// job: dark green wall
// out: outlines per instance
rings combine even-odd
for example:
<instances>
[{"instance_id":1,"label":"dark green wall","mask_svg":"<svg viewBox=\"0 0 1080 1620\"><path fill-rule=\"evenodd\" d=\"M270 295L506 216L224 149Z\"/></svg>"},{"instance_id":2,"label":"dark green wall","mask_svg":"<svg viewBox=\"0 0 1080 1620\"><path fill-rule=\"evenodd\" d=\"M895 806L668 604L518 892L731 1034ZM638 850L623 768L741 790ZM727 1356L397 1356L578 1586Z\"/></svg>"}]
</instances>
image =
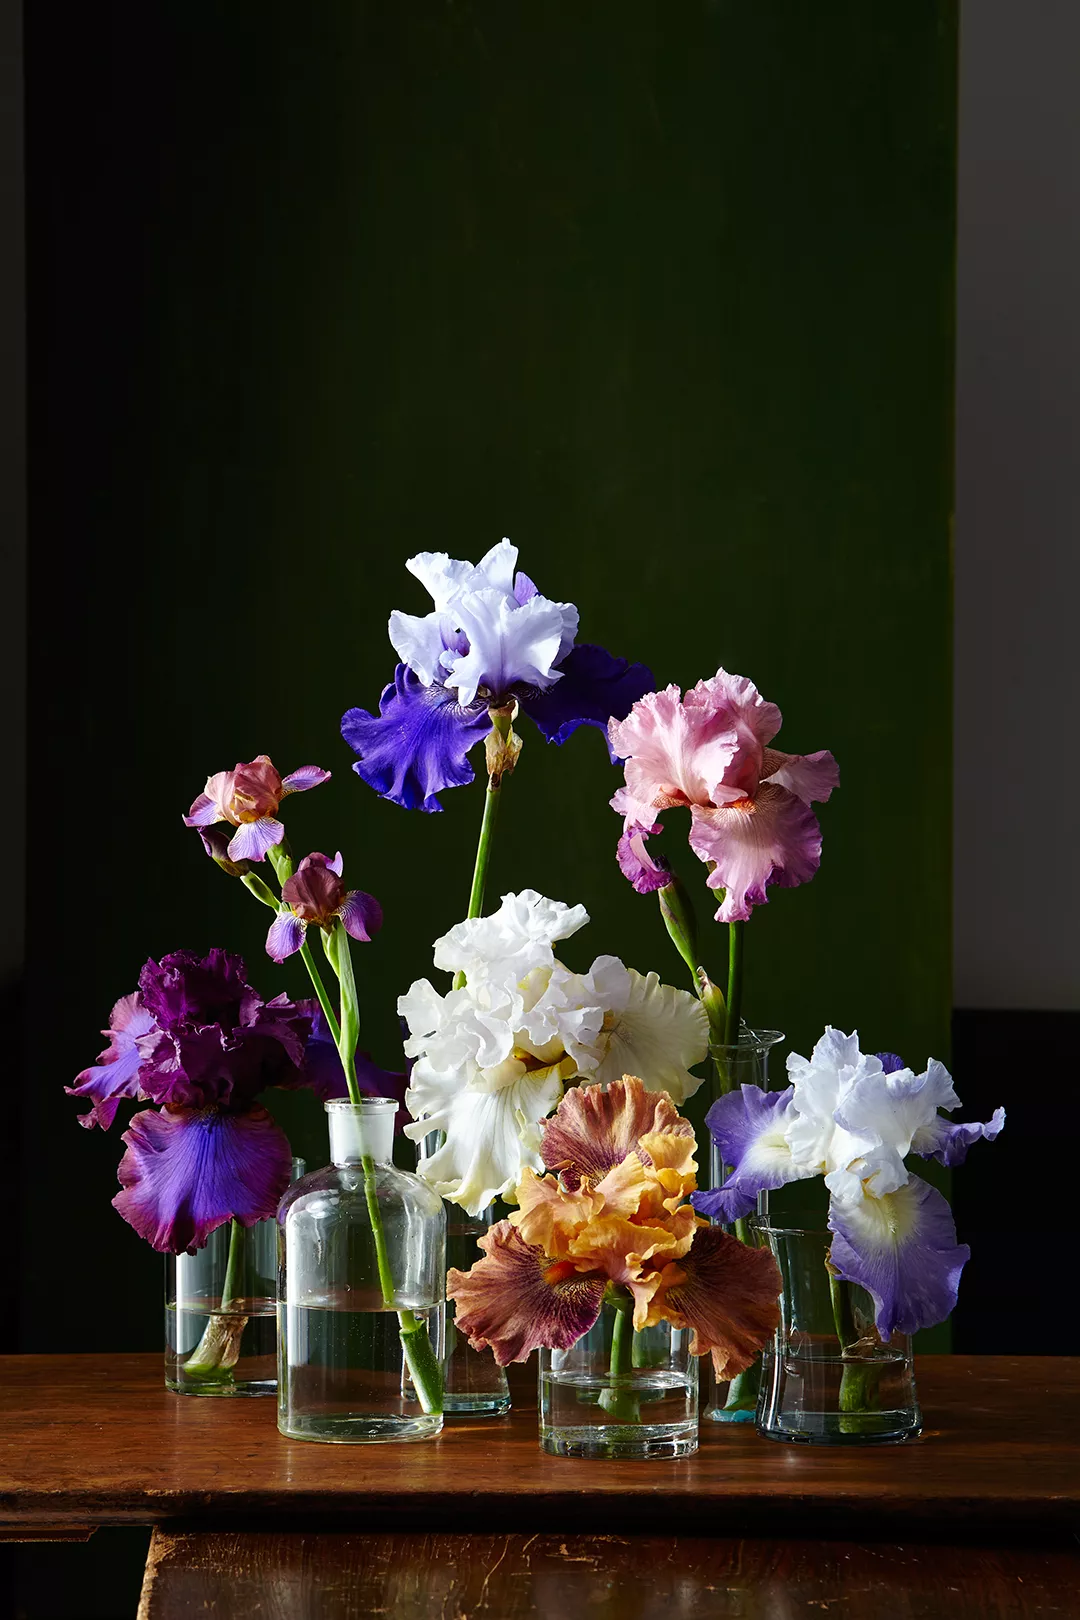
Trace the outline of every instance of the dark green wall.
<instances>
[{"instance_id":1,"label":"dark green wall","mask_svg":"<svg viewBox=\"0 0 1080 1620\"><path fill-rule=\"evenodd\" d=\"M287 805L295 847L345 850L348 876L383 899L387 927L362 958L368 1040L384 1063L396 1049L395 995L429 966L431 940L465 911L480 789L449 793L445 814L428 818L378 801L352 774L337 722L347 705L373 706L393 664L384 626L391 607L425 611L403 559L420 548L474 558L507 533L542 590L580 605L583 633L685 685L723 664L752 678L785 712L782 747L836 752L844 785L824 812L823 868L812 886L775 894L749 925L747 1013L806 1050L828 1020L917 1061L947 1053L949 1004L949 560L956 18L954 0L464 3L73 8L61 45L40 11L30 38L33 721L24 1343L59 1349L51 1254L77 1243L85 1309L65 1315L64 1348L156 1347L159 1263L109 1208L120 1137L81 1132L61 1086L99 1050L96 1032L149 953L222 944L244 951L266 991L304 985L261 955L266 914L211 867L179 818L209 772L266 750L284 770L311 761L334 769L332 784ZM653 902L633 894L614 867L616 775L592 731L556 751L526 727L526 753L506 796L492 890L529 886L589 908L594 922L566 953L575 964L607 950L680 981ZM317 1154L322 1125L306 1097L289 1106L302 1145Z\"/></svg>"}]
</instances>

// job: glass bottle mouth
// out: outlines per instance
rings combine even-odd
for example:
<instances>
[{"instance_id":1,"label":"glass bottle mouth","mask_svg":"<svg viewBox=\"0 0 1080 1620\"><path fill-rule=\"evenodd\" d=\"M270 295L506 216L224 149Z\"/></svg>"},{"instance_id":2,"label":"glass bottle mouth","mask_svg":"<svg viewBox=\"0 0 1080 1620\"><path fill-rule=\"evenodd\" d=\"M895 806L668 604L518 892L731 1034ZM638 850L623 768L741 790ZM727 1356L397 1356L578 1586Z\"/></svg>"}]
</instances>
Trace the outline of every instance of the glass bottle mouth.
<instances>
[{"instance_id":1,"label":"glass bottle mouth","mask_svg":"<svg viewBox=\"0 0 1080 1620\"><path fill-rule=\"evenodd\" d=\"M365 1096L356 1104L348 1098L338 1098L326 1100L323 1105L328 1114L369 1114L376 1118L386 1111L395 1113L401 1105L394 1097Z\"/></svg>"},{"instance_id":2,"label":"glass bottle mouth","mask_svg":"<svg viewBox=\"0 0 1080 1620\"><path fill-rule=\"evenodd\" d=\"M365 1097L358 1104L346 1099L330 1099L324 1104L328 1117L331 1157L334 1164L340 1166L360 1164L365 1158L388 1164L392 1159L395 1118L399 1105L395 1098Z\"/></svg>"}]
</instances>

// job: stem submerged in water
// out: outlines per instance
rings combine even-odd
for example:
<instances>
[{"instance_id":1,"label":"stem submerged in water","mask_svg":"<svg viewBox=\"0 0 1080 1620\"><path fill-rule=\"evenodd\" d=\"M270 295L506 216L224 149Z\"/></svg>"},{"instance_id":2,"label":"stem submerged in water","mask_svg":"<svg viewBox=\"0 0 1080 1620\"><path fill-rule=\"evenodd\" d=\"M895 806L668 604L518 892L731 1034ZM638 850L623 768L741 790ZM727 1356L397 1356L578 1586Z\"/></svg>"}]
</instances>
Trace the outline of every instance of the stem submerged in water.
<instances>
[{"instance_id":1,"label":"stem submerged in water","mask_svg":"<svg viewBox=\"0 0 1080 1620\"><path fill-rule=\"evenodd\" d=\"M641 1420L639 1399L633 1387L634 1344L637 1336L633 1326L633 1301L625 1289L609 1290L609 1301L615 1310L609 1364L610 1386L601 1392L598 1404L619 1422L638 1424Z\"/></svg>"},{"instance_id":2,"label":"stem submerged in water","mask_svg":"<svg viewBox=\"0 0 1080 1620\"><path fill-rule=\"evenodd\" d=\"M855 1324L849 1283L836 1276L830 1268L829 1275L830 1295L835 1332L844 1360L841 1376L838 1402L841 1415L839 1431L857 1433L865 1427L868 1414L877 1410L879 1397L880 1369L872 1363L856 1356L848 1358L848 1353L860 1338Z\"/></svg>"},{"instance_id":3,"label":"stem submerged in water","mask_svg":"<svg viewBox=\"0 0 1080 1620\"><path fill-rule=\"evenodd\" d=\"M211 1314L198 1344L181 1368L186 1379L229 1381L222 1375L230 1375L240 1356L242 1337L249 1321L246 1314L226 1314L241 1288L246 1257L246 1229L235 1217L231 1223L228 1255L218 1313Z\"/></svg>"}]
</instances>

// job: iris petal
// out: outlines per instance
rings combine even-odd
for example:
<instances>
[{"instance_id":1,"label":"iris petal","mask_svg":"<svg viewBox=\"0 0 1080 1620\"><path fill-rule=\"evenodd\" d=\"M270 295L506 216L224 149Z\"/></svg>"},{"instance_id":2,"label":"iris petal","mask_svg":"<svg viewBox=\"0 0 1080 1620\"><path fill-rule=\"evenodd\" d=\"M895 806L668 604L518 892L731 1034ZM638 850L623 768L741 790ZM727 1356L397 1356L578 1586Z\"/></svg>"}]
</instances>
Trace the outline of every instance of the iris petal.
<instances>
[{"instance_id":1,"label":"iris petal","mask_svg":"<svg viewBox=\"0 0 1080 1620\"><path fill-rule=\"evenodd\" d=\"M832 1232L831 1261L839 1278L864 1287L874 1300L877 1330L885 1342L896 1332L910 1334L944 1320L955 1306L961 1272L970 1255L969 1247L956 1244L956 1231L949 1205L941 1193L914 1175L905 1184L882 1198L866 1197L850 1201L832 1198L828 1223Z\"/></svg>"},{"instance_id":2,"label":"iris petal","mask_svg":"<svg viewBox=\"0 0 1080 1620\"><path fill-rule=\"evenodd\" d=\"M785 1134L792 1117L793 1086L781 1092L767 1092L758 1087L745 1084L718 1099L706 1114L706 1124L725 1164L733 1168L722 1188L692 1193L691 1201L700 1213L730 1224L755 1210L758 1192L775 1189L810 1173L796 1168Z\"/></svg>"},{"instance_id":3,"label":"iris petal","mask_svg":"<svg viewBox=\"0 0 1080 1620\"><path fill-rule=\"evenodd\" d=\"M92 1105L90 1111L78 1117L79 1123L88 1128L97 1125L106 1130L111 1126L121 1099L139 1097L142 1055L137 1044L139 1037L150 1033L155 1027L154 1019L137 992L117 1000L110 1017L109 1045L100 1055L97 1064L82 1071L76 1078L76 1086L64 1088L69 1094L88 1097Z\"/></svg>"},{"instance_id":4,"label":"iris petal","mask_svg":"<svg viewBox=\"0 0 1080 1620\"><path fill-rule=\"evenodd\" d=\"M558 666L559 679L553 686L522 699L521 706L530 716L548 741L562 744L582 724L597 726L607 732L610 720L621 721L628 715L634 703L653 688L653 675L647 666L614 656L598 645L582 643L575 646ZM617 759L609 740L609 751L613 760Z\"/></svg>"},{"instance_id":5,"label":"iris petal","mask_svg":"<svg viewBox=\"0 0 1080 1620\"><path fill-rule=\"evenodd\" d=\"M447 1276L447 1297L454 1300L456 1328L465 1333L475 1351L490 1347L499 1366L526 1360L533 1350L543 1345L556 1349L567 1349L598 1320L607 1277L586 1276L561 1266L552 1267L542 1250L526 1244L509 1221L500 1221L477 1241L486 1254L466 1274L453 1268Z\"/></svg>"},{"instance_id":6,"label":"iris petal","mask_svg":"<svg viewBox=\"0 0 1080 1620\"><path fill-rule=\"evenodd\" d=\"M292 1155L289 1141L264 1108L256 1107L237 1115L219 1109L144 1111L135 1115L123 1137L127 1150L117 1172L123 1189L112 1202L121 1215L157 1251L175 1253L200 1248L215 1229L234 1217L247 1227L272 1216L289 1182Z\"/></svg>"},{"instance_id":7,"label":"iris petal","mask_svg":"<svg viewBox=\"0 0 1080 1620\"><path fill-rule=\"evenodd\" d=\"M352 769L380 795L409 809L418 808L431 812L443 809L436 795L445 788L466 785L475 775L465 756L490 732L491 725L486 706L462 710L452 692L439 685L426 686L403 664L397 665L394 682L383 690L378 717L355 707L344 715L340 729L346 742L360 756Z\"/></svg>"}]
</instances>

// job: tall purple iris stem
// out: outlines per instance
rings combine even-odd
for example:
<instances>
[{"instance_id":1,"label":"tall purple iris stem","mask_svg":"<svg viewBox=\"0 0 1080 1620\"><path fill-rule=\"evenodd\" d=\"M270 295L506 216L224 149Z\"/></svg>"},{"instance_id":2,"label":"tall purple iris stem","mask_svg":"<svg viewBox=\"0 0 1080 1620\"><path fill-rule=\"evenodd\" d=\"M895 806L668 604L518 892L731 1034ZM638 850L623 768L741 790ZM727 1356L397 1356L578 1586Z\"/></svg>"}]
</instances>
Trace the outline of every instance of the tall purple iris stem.
<instances>
[{"instance_id":1,"label":"tall purple iris stem","mask_svg":"<svg viewBox=\"0 0 1080 1620\"><path fill-rule=\"evenodd\" d=\"M370 1154L361 1157L366 1202L375 1251L381 1293L386 1309L396 1310L403 1353L418 1398L425 1414L442 1412L443 1396L443 1371L424 1324L410 1309L396 1309L397 1294L389 1258L378 1197L376 1164ZM325 953L338 980L340 996L340 1024L335 1038L351 1101L358 1107L362 1098L355 1071L355 1055L359 1032L359 1008L349 938L339 916L329 929L320 929Z\"/></svg>"}]
</instances>

